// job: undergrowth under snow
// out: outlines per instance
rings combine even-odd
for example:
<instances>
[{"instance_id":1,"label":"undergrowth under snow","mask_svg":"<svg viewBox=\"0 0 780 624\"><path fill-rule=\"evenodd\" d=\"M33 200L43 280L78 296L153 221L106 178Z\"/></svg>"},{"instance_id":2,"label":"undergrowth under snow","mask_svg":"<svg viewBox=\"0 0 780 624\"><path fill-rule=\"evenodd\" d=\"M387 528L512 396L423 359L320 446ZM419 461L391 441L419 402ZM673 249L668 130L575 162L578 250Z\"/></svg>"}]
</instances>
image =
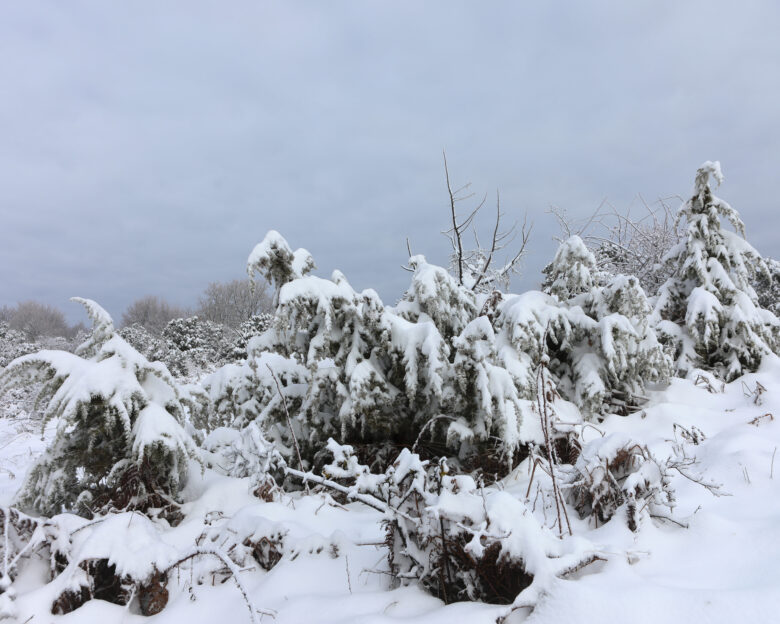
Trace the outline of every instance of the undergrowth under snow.
<instances>
[{"instance_id":1,"label":"undergrowth under snow","mask_svg":"<svg viewBox=\"0 0 780 624\"><path fill-rule=\"evenodd\" d=\"M183 521L174 528L137 513L118 513L97 522L65 514L52 519L69 537L74 561L106 558L122 573L141 578L153 569L169 569L167 607L152 619L158 623L273 622L278 624L319 623L492 623L504 615L507 623L698 622L724 623L776 621L780 605L780 457L780 358L768 358L760 370L724 386L674 378L667 388L648 391L650 401L640 411L626 417L611 416L599 425L583 429L583 440L605 448L615 441L633 439L658 460L677 459L668 476L675 503L666 519L643 515L636 533L628 529L621 508L610 521L595 527L592 517L581 520L570 504L567 509L575 538L563 537L562 549L587 546L601 559L564 578L546 578L533 609L463 602L446 605L414 585L391 590L382 513L358 502L341 504L324 492L282 493L275 502L265 502L252 495L253 481L222 476L193 463L184 492ZM148 622L132 600L127 607L93 599L67 615L52 615L52 604L67 587L78 585L80 569L72 564L50 582L49 561L35 554L21 564L15 583L15 622ZM38 424L23 410L5 406L8 418L0 419L0 505L9 506L27 468L46 447ZM543 500L538 471L526 500L532 465L527 459L499 484L519 505L552 529L556 519ZM272 545L264 554L273 565L267 571L250 555L248 543ZM234 563L230 575L218 554L229 552ZM523 523L508 520L506 530L522 531ZM171 569L173 564L197 552L202 553ZM258 611L250 612L242 591Z\"/></svg>"}]
</instances>

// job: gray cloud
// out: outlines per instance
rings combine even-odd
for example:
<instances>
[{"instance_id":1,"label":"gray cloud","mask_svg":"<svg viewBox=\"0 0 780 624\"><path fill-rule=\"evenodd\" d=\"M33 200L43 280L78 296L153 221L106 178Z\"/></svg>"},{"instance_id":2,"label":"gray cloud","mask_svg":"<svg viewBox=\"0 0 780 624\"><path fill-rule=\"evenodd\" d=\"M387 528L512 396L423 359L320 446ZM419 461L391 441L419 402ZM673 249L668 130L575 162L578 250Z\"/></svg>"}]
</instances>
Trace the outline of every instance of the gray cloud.
<instances>
[{"instance_id":1,"label":"gray cloud","mask_svg":"<svg viewBox=\"0 0 780 624\"><path fill-rule=\"evenodd\" d=\"M491 3L431 2L237 2L158 3L42 2L6 3L0 12L0 305L32 297L62 306L71 294L97 298L117 317L133 299L152 292L182 304L191 304L208 281L241 276L248 251L272 227L313 253L323 275L339 267L357 288L375 287L388 302L401 294L409 278L398 266L405 260L405 238L434 261L445 262L447 242L438 234L448 219L440 149L447 148L452 175L483 193L501 189L503 206L520 218L525 210L537 224L525 275L516 287L531 287L554 250L550 238L556 227L544 211L552 203L576 215L588 214L606 197L617 207L689 191L696 166L706 159L721 159L727 180L720 194L742 212L751 242L767 255L780 256L773 183L780 159L776 112L780 107L780 7L774 2Z\"/></svg>"}]
</instances>

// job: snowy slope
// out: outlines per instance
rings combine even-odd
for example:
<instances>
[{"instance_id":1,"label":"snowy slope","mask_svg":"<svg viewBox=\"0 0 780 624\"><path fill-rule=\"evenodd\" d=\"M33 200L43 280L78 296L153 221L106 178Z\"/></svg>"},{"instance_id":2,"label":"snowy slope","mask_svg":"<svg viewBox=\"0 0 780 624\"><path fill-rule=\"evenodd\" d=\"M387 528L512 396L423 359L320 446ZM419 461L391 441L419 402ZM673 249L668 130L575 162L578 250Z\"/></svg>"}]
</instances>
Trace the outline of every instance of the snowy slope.
<instances>
[{"instance_id":1,"label":"snowy slope","mask_svg":"<svg viewBox=\"0 0 780 624\"><path fill-rule=\"evenodd\" d=\"M650 403L640 412L627 417L611 416L597 427L585 429L586 440L619 433L645 445L657 458L669 457L677 446L691 461L683 475L674 470L671 483L675 493L674 521L645 519L634 534L620 516L597 528L568 508L574 534L594 543L607 561L597 562L567 578L555 580L532 612L524 607L510 613L506 621L552 624L578 622L697 622L728 623L777 621L780 605L780 457L774 457L780 444L780 359L769 359L761 369L713 392L691 380L674 379L668 388L650 392ZM119 514L93 524L73 516L58 516L58 522L71 530L84 525L72 538L72 549L85 559L106 557L120 569L140 576L154 567L162 570L197 547L225 551L249 538L283 536L279 562L267 572L252 561L237 574L257 610L256 621L279 623L493 623L508 607L462 602L446 606L416 586L390 589L381 513L355 502L342 506L325 493L285 494L277 502L264 502L250 494L249 479L232 479L194 466L185 492L185 520L175 528L153 523L139 514ZM48 562L36 555L22 563L15 585L16 622L142 622L177 623L250 622L252 616L235 580L218 572L221 562L211 554L190 559L168 574L168 607L150 619L139 614L136 600L126 608L95 599L63 617L50 614L53 601L80 573L72 566L48 583ZM7 506L29 463L45 448L38 429L23 414L0 421L0 502ZM531 469L526 461L505 480L506 492L524 500ZM694 445L681 430L702 432L705 439Z\"/></svg>"}]
</instances>

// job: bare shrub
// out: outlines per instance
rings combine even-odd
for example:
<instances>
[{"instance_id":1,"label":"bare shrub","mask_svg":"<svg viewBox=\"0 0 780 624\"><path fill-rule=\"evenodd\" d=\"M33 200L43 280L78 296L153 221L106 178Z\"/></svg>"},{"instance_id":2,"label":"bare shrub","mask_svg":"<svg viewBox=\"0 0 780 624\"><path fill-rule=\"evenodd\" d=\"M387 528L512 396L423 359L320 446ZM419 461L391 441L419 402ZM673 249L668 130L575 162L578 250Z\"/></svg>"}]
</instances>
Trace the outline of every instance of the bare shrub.
<instances>
[{"instance_id":1,"label":"bare shrub","mask_svg":"<svg viewBox=\"0 0 780 624\"><path fill-rule=\"evenodd\" d=\"M253 286L249 279L239 279L228 282L214 282L210 283L199 300L197 314L201 319L224 325L233 329L237 329L245 322L249 320L254 316L270 312L272 308L271 297L268 293L267 284L259 281Z\"/></svg>"},{"instance_id":2,"label":"bare shrub","mask_svg":"<svg viewBox=\"0 0 780 624\"><path fill-rule=\"evenodd\" d=\"M635 212L630 206L624 211L620 211L605 200L593 214L583 221L571 220L564 211L552 207L550 211L558 221L564 239L578 234L595 255L598 267L610 275L633 275L638 279L643 289L650 295L654 295L675 269L665 259L667 254L682 239L682 230L675 218L675 213L664 198L649 205L640 195L641 211Z\"/></svg>"},{"instance_id":3,"label":"bare shrub","mask_svg":"<svg viewBox=\"0 0 780 624\"><path fill-rule=\"evenodd\" d=\"M171 304L157 296L149 295L137 300L130 305L122 316L121 324L124 328L137 323L155 336L159 336L170 320L189 316L187 310Z\"/></svg>"},{"instance_id":4,"label":"bare shrub","mask_svg":"<svg viewBox=\"0 0 780 624\"><path fill-rule=\"evenodd\" d=\"M9 317L7 322L10 329L17 330L24 333L28 340L34 341L43 336L54 337L54 336L71 337L77 331L67 323L63 313L58 309L50 305L30 300L18 303L14 308L4 310L3 315Z\"/></svg>"},{"instance_id":5,"label":"bare shrub","mask_svg":"<svg viewBox=\"0 0 780 624\"><path fill-rule=\"evenodd\" d=\"M451 243L450 270L457 279L459 284L475 292L489 293L499 288L508 288L513 275L519 272L521 261L525 254L532 227L527 222L527 215L518 231L517 222L506 229L502 224L502 218L506 215L501 210L500 194L496 191L496 212L495 221L490 231L489 243L485 244L481 243L475 219L485 205L487 198L486 194L464 218L457 215L457 204L472 199L475 195L470 190L472 184L468 183L459 187L452 187L446 155L443 154L446 182L449 201L451 227L443 232ZM464 241L465 235L471 235L474 239L473 247ZM504 251L513 246L519 235L519 241L511 251ZM412 256L411 247L408 254Z\"/></svg>"}]
</instances>

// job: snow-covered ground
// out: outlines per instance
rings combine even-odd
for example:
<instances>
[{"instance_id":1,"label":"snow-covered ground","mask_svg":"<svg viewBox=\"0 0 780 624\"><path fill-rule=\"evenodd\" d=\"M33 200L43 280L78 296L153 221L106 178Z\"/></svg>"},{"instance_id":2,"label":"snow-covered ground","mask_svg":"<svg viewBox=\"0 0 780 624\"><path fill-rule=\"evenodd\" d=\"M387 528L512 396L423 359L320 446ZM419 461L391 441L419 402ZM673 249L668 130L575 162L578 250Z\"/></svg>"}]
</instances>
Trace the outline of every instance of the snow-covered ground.
<instances>
[{"instance_id":1,"label":"snow-covered ground","mask_svg":"<svg viewBox=\"0 0 780 624\"><path fill-rule=\"evenodd\" d=\"M627 417L611 416L596 428L586 427L585 440L614 433L625 435L642 444L658 459L672 455L675 444L692 461L682 473L671 471L676 504L671 515L676 522L644 517L637 532L630 532L620 512L602 527L578 518L574 508L568 509L574 535L589 540L604 558L565 578L552 581L532 612L524 607L511 612L505 621L552 624L578 622L646 622L725 623L778 621L780 610L780 456L780 359L769 359L760 370L713 392L689 380L675 379L667 389L652 391L646 409ZM444 604L415 585L391 589L381 513L359 503L339 504L326 493L284 493L277 502L263 502L250 493L249 479L232 479L194 466L184 494L184 520L173 528L136 513L117 514L95 524L74 516L59 516L57 522L70 531L76 560L106 557L117 566L117 572L142 576L155 566L161 570L197 548L235 554L246 538L282 536L279 562L268 571L253 563L236 570L240 584L216 571L223 566L215 555L200 555L171 570L168 577L169 604L152 620L162 623L252 622L242 588L257 609L256 620L284 624L313 623L493 623L508 607L475 603ZM139 612L137 599L125 607L94 599L67 615L52 615L51 608L58 595L78 581L79 570L73 564L49 582L49 561L36 554L22 563L15 584L16 622L149 622ZM9 505L27 467L46 447L38 424L20 410L0 421L0 504ZM531 474L527 461L504 480L506 491L523 500ZM695 445L683 432L702 432L705 438Z\"/></svg>"}]
</instances>

